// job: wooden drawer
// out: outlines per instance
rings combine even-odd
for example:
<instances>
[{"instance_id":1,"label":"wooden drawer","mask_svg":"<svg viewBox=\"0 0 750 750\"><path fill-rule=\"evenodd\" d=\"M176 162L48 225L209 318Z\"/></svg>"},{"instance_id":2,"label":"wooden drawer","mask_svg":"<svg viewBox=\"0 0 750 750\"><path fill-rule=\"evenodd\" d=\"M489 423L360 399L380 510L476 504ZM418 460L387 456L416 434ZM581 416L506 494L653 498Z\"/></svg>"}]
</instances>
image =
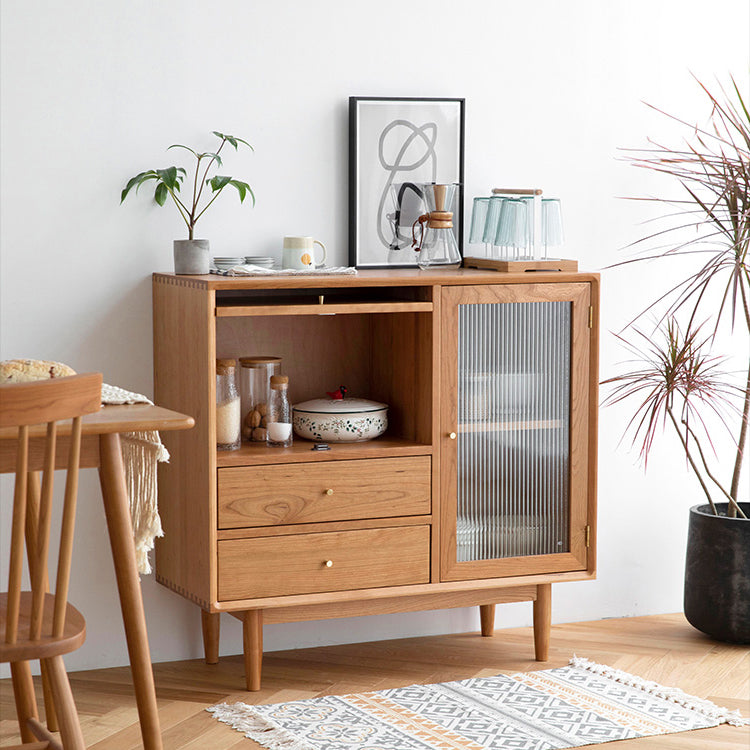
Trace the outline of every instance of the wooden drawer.
<instances>
[{"instance_id":1,"label":"wooden drawer","mask_svg":"<svg viewBox=\"0 0 750 750\"><path fill-rule=\"evenodd\" d=\"M222 541L218 542L218 597L220 601L424 583L429 583L430 527L424 526L370 529Z\"/></svg>"},{"instance_id":2,"label":"wooden drawer","mask_svg":"<svg viewBox=\"0 0 750 750\"><path fill-rule=\"evenodd\" d=\"M218 527L222 529L405 516L429 514L431 510L431 457L417 456L248 467L231 467L218 470Z\"/></svg>"}]
</instances>

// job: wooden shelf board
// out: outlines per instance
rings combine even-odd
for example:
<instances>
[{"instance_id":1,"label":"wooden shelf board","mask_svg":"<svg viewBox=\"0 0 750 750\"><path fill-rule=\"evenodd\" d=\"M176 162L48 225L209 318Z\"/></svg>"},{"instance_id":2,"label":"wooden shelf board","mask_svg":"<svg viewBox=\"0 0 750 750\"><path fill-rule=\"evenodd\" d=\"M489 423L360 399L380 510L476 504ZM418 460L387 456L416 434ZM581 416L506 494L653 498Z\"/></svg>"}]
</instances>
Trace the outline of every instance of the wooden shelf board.
<instances>
[{"instance_id":1,"label":"wooden shelf board","mask_svg":"<svg viewBox=\"0 0 750 750\"><path fill-rule=\"evenodd\" d=\"M332 303L319 304L312 301L306 304L259 305L248 305L216 306L216 317L280 316L303 315L367 314L376 313L429 312L433 312L433 302L400 301L388 302Z\"/></svg>"},{"instance_id":2,"label":"wooden shelf board","mask_svg":"<svg viewBox=\"0 0 750 750\"><path fill-rule=\"evenodd\" d=\"M432 455L432 445L416 443L404 439L386 436L370 441L355 443L330 443L330 451L315 451L313 442L296 438L292 446L288 448L269 447L261 443L243 443L240 449L232 451L217 451L217 468L237 466L280 464L295 462L311 462L398 456Z\"/></svg>"}]
</instances>

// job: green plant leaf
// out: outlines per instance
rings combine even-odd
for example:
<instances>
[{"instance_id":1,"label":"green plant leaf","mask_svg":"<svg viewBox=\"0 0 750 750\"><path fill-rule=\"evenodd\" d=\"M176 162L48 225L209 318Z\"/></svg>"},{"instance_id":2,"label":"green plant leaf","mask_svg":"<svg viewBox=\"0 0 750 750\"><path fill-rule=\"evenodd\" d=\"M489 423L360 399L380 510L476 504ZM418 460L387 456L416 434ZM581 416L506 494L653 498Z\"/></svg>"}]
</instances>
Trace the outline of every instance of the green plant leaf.
<instances>
[{"instance_id":1,"label":"green plant leaf","mask_svg":"<svg viewBox=\"0 0 750 750\"><path fill-rule=\"evenodd\" d=\"M246 141L240 138L236 137L234 137L237 142L242 143L252 150L253 151L255 150L254 149L251 144L250 144Z\"/></svg>"},{"instance_id":2,"label":"green plant leaf","mask_svg":"<svg viewBox=\"0 0 750 750\"><path fill-rule=\"evenodd\" d=\"M188 151L194 155L197 159L198 155L196 151L195 151L191 148L187 146L180 144L174 144L169 146L167 150L169 150L175 148L179 148L184 149Z\"/></svg>"},{"instance_id":3,"label":"green plant leaf","mask_svg":"<svg viewBox=\"0 0 750 750\"><path fill-rule=\"evenodd\" d=\"M173 166L165 169L156 170L156 173L161 181L170 189L177 192L180 188L179 182L183 178L177 167Z\"/></svg>"},{"instance_id":4,"label":"green plant leaf","mask_svg":"<svg viewBox=\"0 0 750 750\"><path fill-rule=\"evenodd\" d=\"M153 179L160 179L154 170L149 170L145 172L142 172L131 179L121 193L121 204L129 192L134 187L136 187L136 194L143 183Z\"/></svg>"},{"instance_id":5,"label":"green plant leaf","mask_svg":"<svg viewBox=\"0 0 750 750\"><path fill-rule=\"evenodd\" d=\"M210 152L205 152L200 155L200 159L209 157L216 161L218 166L222 166L222 159L218 153Z\"/></svg>"},{"instance_id":6,"label":"green plant leaf","mask_svg":"<svg viewBox=\"0 0 750 750\"><path fill-rule=\"evenodd\" d=\"M253 201L253 205L255 205L255 198L254 194L248 183L232 179L228 183L238 190L240 201L243 203L248 191Z\"/></svg>"},{"instance_id":7,"label":"green plant leaf","mask_svg":"<svg viewBox=\"0 0 750 750\"><path fill-rule=\"evenodd\" d=\"M218 131L212 131L213 134L218 137L229 142L237 151L239 142L247 146L252 150L254 150L252 146L246 141L238 137L231 135L221 133Z\"/></svg>"},{"instance_id":8,"label":"green plant leaf","mask_svg":"<svg viewBox=\"0 0 750 750\"><path fill-rule=\"evenodd\" d=\"M168 191L165 183L159 182L156 187L154 195L154 198L157 204L161 205L162 207L165 203L168 195Z\"/></svg>"},{"instance_id":9,"label":"green plant leaf","mask_svg":"<svg viewBox=\"0 0 750 750\"><path fill-rule=\"evenodd\" d=\"M216 192L224 188L228 184L229 184L232 178L229 176L225 176L217 175L206 182L211 186L212 191Z\"/></svg>"},{"instance_id":10,"label":"green plant leaf","mask_svg":"<svg viewBox=\"0 0 750 750\"><path fill-rule=\"evenodd\" d=\"M129 192L134 186L138 185L147 173L146 172L142 172L137 175L133 177L129 180L124 188L121 193L121 204Z\"/></svg>"}]
</instances>

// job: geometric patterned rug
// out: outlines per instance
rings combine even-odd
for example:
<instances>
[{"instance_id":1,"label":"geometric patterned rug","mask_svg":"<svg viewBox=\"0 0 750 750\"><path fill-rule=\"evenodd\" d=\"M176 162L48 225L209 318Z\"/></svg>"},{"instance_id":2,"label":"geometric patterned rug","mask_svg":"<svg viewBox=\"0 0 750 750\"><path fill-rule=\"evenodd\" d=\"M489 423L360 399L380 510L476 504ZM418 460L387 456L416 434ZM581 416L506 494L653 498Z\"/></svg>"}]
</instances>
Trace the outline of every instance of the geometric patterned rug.
<instances>
[{"instance_id":1,"label":"geometric patterned rug","mask_svg":"<svg viewBox=\"0 0 750 750\"><path fill-rule=\"evenodd\" d=\"M416 685L374 692L317 698L270 705L220 704L207 708L214 716L270 750L553 750L716 726L725 722L739 726L750 722L734 713L674 689L575 656L567 667L534 672L476 678L438 684Z\"/></svg>"}]
</instances>

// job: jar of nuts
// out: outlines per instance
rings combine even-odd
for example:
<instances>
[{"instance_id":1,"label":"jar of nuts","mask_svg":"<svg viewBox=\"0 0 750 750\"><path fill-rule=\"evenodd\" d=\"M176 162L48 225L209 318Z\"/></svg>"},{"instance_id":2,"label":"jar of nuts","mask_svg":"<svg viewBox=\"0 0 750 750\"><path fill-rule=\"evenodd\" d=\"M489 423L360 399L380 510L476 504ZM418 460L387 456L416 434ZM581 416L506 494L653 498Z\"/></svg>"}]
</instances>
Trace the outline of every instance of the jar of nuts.
<instances>
[{"instance_id":1,"label":"jar of nuts","mask_svg":"<svg viewBox=\"0 0 750 750\"><path fill-rule=\"evenodd\" d=\"M244 440L252 442L265 442L267 435L268 407L270 392L270 380L271 376L279 375L281 370L281 358L276 356L253 356L240 358L240 383L242 426L242 436Z\"/></svg>"}]
</instances>

